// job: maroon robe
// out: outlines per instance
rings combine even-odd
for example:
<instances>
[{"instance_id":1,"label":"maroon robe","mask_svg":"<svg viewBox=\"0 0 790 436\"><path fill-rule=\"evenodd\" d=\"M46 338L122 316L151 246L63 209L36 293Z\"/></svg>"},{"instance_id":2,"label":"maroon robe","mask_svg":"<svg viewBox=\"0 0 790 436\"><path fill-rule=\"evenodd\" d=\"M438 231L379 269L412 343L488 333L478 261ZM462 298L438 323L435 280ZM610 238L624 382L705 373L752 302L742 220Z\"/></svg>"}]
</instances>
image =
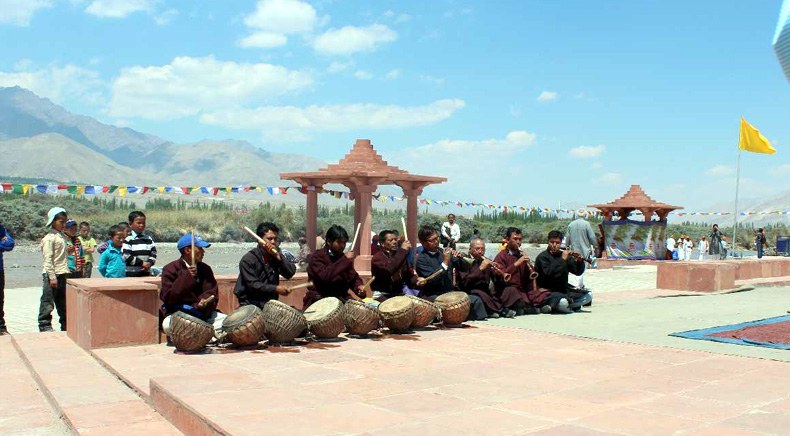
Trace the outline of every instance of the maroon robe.
<instances>
[{"instance_id":1,"label":"maroon robe","mask_svg":"<svg viewBox=\"0 0 790 436\"><path fill-rule=\"evenodd\" d=\"M492 278L501 281L501 278L493 272L493 268L490 264L485 270L481 270L482 259L477 259L471 264L469 272L459 272L461 289L467 293L477 295L482 300L489 312L502 312L503 308L508 309L513 307L523 300L517 288L510 286L506 286L496 289L492 292L490 286Z\"/></svg>"},{"instance_id":2,"label":"maroon robe","mask_svg":"<svg viewBox=\"0 0 790 436\"><path fill-rule=\"evenodd\" d=\"M403 294L403 286L406 285L412 288L416 288L417 278L411 265L407 262L408 252L400 247L393 256L386 251L382 250L374 254L371 260L371 271L372 275L375 279L371 286L373 290L383 294L383 298L379 298L380 301L395 296Z\"/></svg>"},{"instance_id":3,"label":"maroon robe","mask_svg":"<svg viewBox=\"0 0 790 436\"><path fill-rule=\"evenodd\" d=\"M509 282L505 283L500 279L497 284L503 294L507 288L515 288L519 293L524 302L528 305L537 307L542 306L545 300L552 294L546 290L537 289L534 282L529 277L531 269L526 261L517 267L515 264L520 256L511 254L509 249L507 249L499 252L494 261L504 267L504 271L512 275Z\"/></svg>"},{"instance_id":4,"label":"maroon robe","mask_svg":"<svg viewBox=\"0 0 790 436\"><path fill-rule=\"evenodd\" d=\"M309 280L314 284L308 290L303 300L303 309L307 309L313 302L326 297L335 297L344 302L348 297L348 290L351 289L355 292L362 285L362 281L354 267L353 260L348 259L343 253L330 255L330 247L326 246L322 249L318 250L310 256L307 271Z\"/></svg>"}]
</instances>

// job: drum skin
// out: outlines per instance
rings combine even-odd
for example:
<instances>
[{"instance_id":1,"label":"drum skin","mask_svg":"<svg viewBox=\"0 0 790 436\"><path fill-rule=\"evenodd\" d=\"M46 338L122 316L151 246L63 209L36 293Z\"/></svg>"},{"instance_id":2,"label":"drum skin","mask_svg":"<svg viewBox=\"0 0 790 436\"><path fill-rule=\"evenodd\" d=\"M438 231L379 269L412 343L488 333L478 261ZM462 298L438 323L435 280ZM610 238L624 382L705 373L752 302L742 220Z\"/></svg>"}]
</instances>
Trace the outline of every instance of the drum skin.
<instances>
[{"instance_id":1,"label":"drum skin","mask_svg":"<svg viewBox=\"0 0 790 436\"><path fill-rule=\"evenodd\" d=\"M471 301L466 293L462 292L450 292L441 295L436 298L435 302L441 310L442 318L443 323L451 325L460 325L467 319L471 306Z\"/></svg>"},{"instance_id":2,"label":"drum skin","mask_svg":"<svg viewBox=\"0 0 790 436\"><path fill-rule=\"evenodd\" d=\"M344 305L338 298L332 297L326 297L315 302L305 311L304 315L306 319L309 331L316 337L320 339L330 339L338 337L345 327L344 314Z\"/></svg>"},{"instance_id":3,"label":"drum skin","mask_svg":"<svg viewBox=\"0 0 790 436\"><path fill-rule=\"evenodd\" d=\"M406 296L397 296L384 301L379 306L379 310L381 314L384 325L389 328L391 332L408 332L415 317L414 305L411 299Z\"/></svg>"}]
</instances>

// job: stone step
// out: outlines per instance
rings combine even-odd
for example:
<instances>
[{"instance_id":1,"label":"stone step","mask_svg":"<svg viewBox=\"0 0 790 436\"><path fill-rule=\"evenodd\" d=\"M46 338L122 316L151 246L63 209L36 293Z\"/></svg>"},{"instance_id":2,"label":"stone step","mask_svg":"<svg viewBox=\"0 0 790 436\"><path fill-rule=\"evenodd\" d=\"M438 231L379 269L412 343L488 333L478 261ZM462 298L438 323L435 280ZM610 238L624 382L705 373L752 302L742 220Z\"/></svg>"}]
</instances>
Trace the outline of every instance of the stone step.
<instances>
[{"instance_id":1,"label":"stone step","mask_svg":"<svg viewBox=\"0 0 790 436\"><path fill-rule=\"evenodd\" d=\"M31 436L35 435L48 436L67 436L73 434L57 412L51 406L44 395L39 389L37 384L12 342L11 336L2 336L0 340L0 368L2 368L2 382L0 382L0 434L8 436Z\"/></svg>"},{"instance_id":2,"label":"stone step","mask_svg":"<svg viewBox=\"0 0 790 436\"><path fill-rule=\"evenodd\" d=\"M89 354L78 346L63 333L12 335L12 342L35 379L41 390L75 433L81 435L133 436L138 435L183 435L133 391L102 366Z\"/></svg>"}]
</instances>

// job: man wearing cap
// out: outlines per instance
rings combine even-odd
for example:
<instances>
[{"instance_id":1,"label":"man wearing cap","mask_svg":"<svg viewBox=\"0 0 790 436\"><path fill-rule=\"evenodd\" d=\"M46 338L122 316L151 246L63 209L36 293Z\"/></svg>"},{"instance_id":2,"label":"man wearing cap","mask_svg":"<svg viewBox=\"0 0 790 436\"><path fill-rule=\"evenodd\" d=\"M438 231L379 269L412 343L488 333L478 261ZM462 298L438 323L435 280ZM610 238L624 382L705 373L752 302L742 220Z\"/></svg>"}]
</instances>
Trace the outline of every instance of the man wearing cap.
<instances>
[{"instance_id":1,"label":"man wearing cap","mask_svg":"<svg viewBox=\"0 0 790 436\"><path fill-rule=\"evenodd\" d=\"M208 248L211 244L202 239L199 235L194 234L194 243L192 234L188 234L181 237L176 245L182 257L164 266L162 274L160 297L163 302L162 311L163 318L162 327L165 333L170 337L170 320L173 313L180 311L201 319L213 325L217 332L221 331L222 323L226 316L216 310L218 302L218 286L211 267L202 262L204 255L204 248Z\"/></svg>"},{"instance_id":2,"label":"man wearing cap","mask_svg":"<svg viewBox=\"0 0 790 436\"><path fill-rule=\"evenodd\" d=\"M70 272L67 257L67 242L63 233L67 219L66 210L60 207L53 207L48 212L48 220L46 226L50 228L49 233L43 237L41 245L43 257L43 286L38 318L39 330L43 332L53 331L52 324L52 314L53 308L57 309L61 331L66 331L66 280Z\"/></svg>"}]
</instances>

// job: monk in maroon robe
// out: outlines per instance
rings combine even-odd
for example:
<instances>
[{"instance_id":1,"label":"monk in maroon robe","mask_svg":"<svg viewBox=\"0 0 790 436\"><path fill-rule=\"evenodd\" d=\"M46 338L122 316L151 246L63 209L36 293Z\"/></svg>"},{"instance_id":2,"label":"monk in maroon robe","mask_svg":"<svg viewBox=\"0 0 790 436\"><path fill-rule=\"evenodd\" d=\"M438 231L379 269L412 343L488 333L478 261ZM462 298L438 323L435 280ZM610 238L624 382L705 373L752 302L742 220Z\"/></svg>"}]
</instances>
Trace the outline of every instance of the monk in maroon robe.
<instances>
[{"instance_id":1,"label":"monk in maroon robe","mask_svg":"<svg viewBox=\"0 0 790 436\"><path fill-rule=\"evenodd\" d=\"M353 252L343 254L349 237L346 230L334 224L326 233L326 243L324 248L317 251L310 256L307 271L309 280L314 284L308 290L303 300L303 309L307 309L313 302L326 297L335 297L343 301L350 299L360 300L366 296L361 279L355 269L353 261L355 256Z\"/></svg>"},{"instance_id":2,"label":"monk in maroon robe","mask_svg":"<svg viewBox=\"0 0 790 436\"><path fill-rule=\"evenodd\" d=\"M540 290L536 287L535 280L529 277L533 271L530 265L530 258L526 253L520 250L522 235L520 229L513 227L509 227L506 231L505 237L506 249L499 252L494 261L504 267L504 271L512 275L509 283L502 280L495 282L503 294L507 288L514 288L520 295L522 299L527 305L526 313L536 313L534 309L543 307L544 303L551 293L545 290Z\"/></svg>"},{"instance_id":3,"label":"monk in maroon robe","mask_svg":"<svg viewBox=\"0 0 790 436\"><path fill-rule=\"evenodd\" d=\"M468 272L459 272L461 290L470 294L477 295L483 302L490 318L497 318L503 316L513 319L519 312L523 314L526 305L516 287L504 287L498 292L492 284L492 278L501 277L500 268L485 257L485 243L481 238L477 237L470 240L469 253L474 259Z\"/></svg>"},{"instance_id":4,"label":"monk in maroon robe","mask_svg":"<svg viewBox=\"0 0 790 436\"><path fill-rule=\"evenodd\" d=\"M397 235L392 230L384 230L378 235L382 250L374 254L371 261L371 273L375 279L372 284L373 298L381 302L394 296L403 295L404 286L414 289L420 287L425 283L425 279L417 277L411 265L408 261L409 250L411 250L411 243L405 240L400 247Z\"/></svg>"}]
</instances>

